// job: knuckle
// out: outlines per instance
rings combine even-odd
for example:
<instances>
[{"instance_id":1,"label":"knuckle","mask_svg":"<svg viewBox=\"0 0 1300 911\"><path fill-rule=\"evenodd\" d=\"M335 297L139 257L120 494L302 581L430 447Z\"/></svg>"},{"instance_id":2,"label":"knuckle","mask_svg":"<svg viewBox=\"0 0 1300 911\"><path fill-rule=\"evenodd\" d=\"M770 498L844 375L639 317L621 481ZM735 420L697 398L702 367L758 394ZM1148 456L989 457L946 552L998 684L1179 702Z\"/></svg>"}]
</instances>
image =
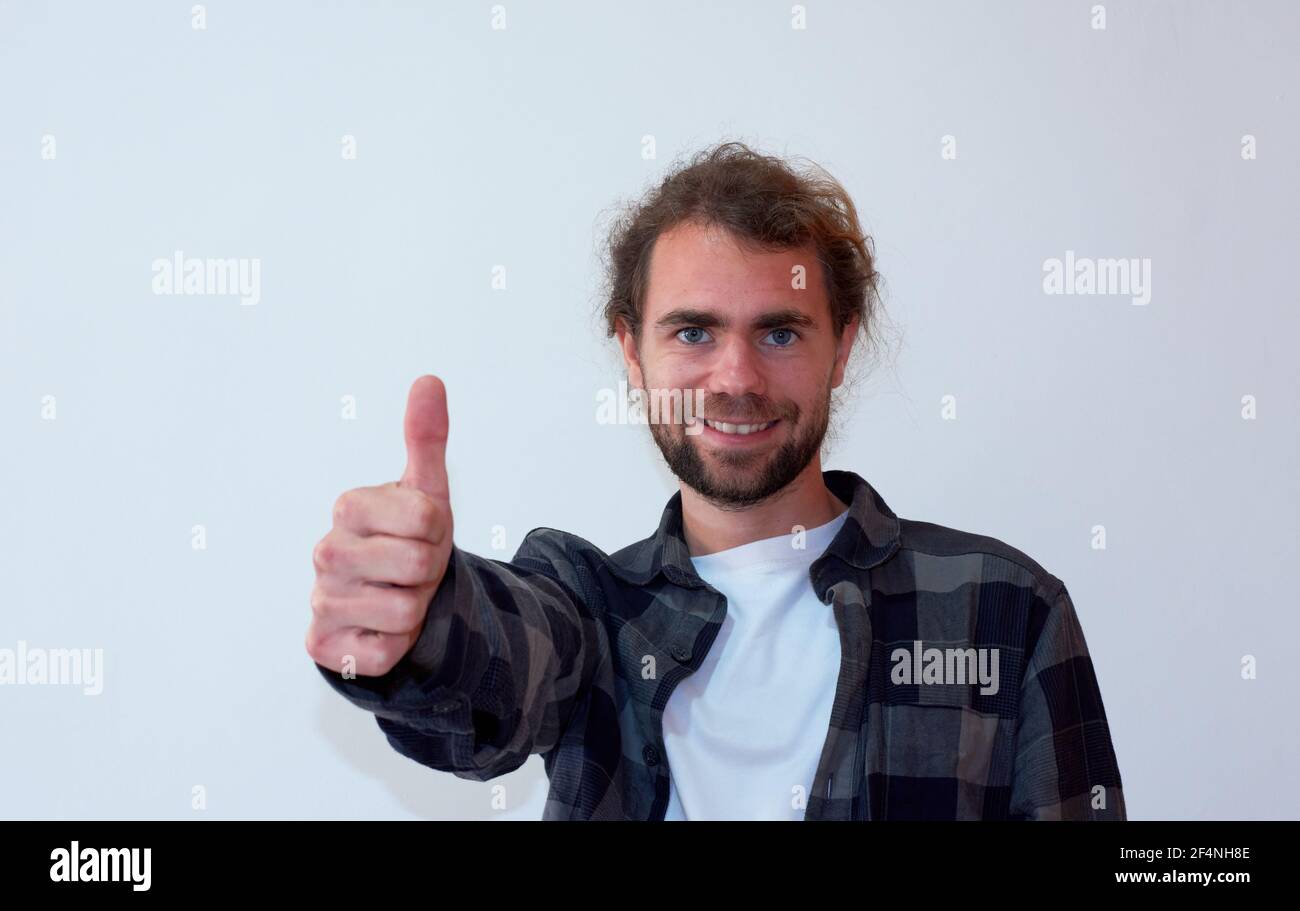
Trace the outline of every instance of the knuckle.
<instances>
[{"instance_id":1,"label":"knuckle","mask_svg":"<svg viewBox=\"0 0 1300 911\"><path fill-rule=\"evenodd\" d=\"M322 646L322 639L316 626L313 624L308 627L304 640L304 644L307 654L319 663L324 664L325 662Z\"/></svg>"},{"instance_id":2,"label":"knuckle","mask_svg":"<svg viewBox=\"0 0 1300 911\"><path fill-rule=\"evenodd\" d=\"M431 545L416 543L410 550L411 571L421 579L428 578L434 567L434 551Z\"/></svg>"},{"instance_id":3,"label":"knuckle","mask_svg":"<svg viewBox=\"0 0 1300 911\"><path fill-rule=\"evenodd\" d=\"M310 599L311 610L314 617L321 618L325 617L328 613L329 609L329 600L322 590L318 586L313 588Z\"/></svg>"},{"instance_id":4,"label":"knuckle","mask_svg":"<svg viewBox=\"0 0 1300 911\"><path fill-rule=\"evenodd\" d=\"M344 526L353 518L354 512L354 498L351 491L347 491L340 495L333 506L332 515L334 525L339 526Z\"/></svg>"},{"instance_id":5,"label":"knuckle","mask_svg":"<svg viewBox=\"0 0 1300 911\"><path fill-rule=\"evenodd\" d=\"M422 495L417 499L413 509L417 533L423 537L428 537L438 525L438 511L437 506L432 499Z\"/></svg>"},{"instance_id":6,"label":"knuckle","mask_svg":"<svg viewBox=\"0 0 1300 911\"><path fill-rule=\"evenodd\" d=\"M313 565L318 572L328 572L337 560L337 555L335 547L328 536L320 541L313 550Z\"/></svg>"},{"instance_id":7,"label":"knuckle","mask_svg":"<svg viewBox=\"0 0 1300 911\"><path fill-rule=\"evenodd\" d=\"M421 625L424 618L424 607L422 596L418 593L411 593L407 592L398 597L395 611L397 624L406 630L412 630Z\"/></svg>"}]
</instances>

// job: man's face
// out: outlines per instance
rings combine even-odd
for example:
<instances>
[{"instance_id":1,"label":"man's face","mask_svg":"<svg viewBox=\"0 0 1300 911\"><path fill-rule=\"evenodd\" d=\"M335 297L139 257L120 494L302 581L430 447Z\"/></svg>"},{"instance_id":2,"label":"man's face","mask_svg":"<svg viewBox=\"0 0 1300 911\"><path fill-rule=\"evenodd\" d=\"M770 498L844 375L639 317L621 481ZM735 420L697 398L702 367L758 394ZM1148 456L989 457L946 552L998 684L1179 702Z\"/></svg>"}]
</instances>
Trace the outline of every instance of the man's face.
<instances>
[{"instance_id":1,"label":"man's face","mask_svg":"<svg viewBox=\"0 0 1300 911\"><path fill-rule=\"evenodd\" d=\"M722 508L740 509L756 504L786 487L817 457L828 426L832 389L840 385L857 323L850 324L836 343L819 263L812 247L758 253L742 248L728 231L691 222L680 225L660 236L653 251L639 347L625 327L617 330L633 386L645 389L681 389L684 398L704 389L703 418L734 426L694 428L688 435L685 425L666 416L650 423L651 433L671 470L682 482Z\"/></svg>"}]
</instances>

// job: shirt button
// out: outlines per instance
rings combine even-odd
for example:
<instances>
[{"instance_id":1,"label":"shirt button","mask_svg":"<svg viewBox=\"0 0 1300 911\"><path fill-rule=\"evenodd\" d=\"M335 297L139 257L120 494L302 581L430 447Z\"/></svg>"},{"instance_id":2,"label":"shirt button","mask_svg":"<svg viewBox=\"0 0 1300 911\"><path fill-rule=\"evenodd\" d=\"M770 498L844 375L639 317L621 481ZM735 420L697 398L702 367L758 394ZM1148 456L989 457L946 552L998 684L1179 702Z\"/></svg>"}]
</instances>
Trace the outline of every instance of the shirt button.
<instances>
[{"instance_id":1,"label":"shirt button","mask_svg":"<svg viewBox=\"0 0 1300 911\"><path fill-rule=\"evenodd\" d=\"M691 658L692 653L690 648L683 644L677 644L673 646L671 653L673 658L682 663L688 662Z\"/></svg>"},{"instance_id":2,"label":"shirt button","mask_svg":"<svg viewBox=\"0 0 1300 911\"><path fill-rule=\"evenodd\" d=\"M657 749L654 745L646 745L643 749L643 758L647 766L654 766L658 764L659 760L659 753Z\"/></svg>"}]
</instances>

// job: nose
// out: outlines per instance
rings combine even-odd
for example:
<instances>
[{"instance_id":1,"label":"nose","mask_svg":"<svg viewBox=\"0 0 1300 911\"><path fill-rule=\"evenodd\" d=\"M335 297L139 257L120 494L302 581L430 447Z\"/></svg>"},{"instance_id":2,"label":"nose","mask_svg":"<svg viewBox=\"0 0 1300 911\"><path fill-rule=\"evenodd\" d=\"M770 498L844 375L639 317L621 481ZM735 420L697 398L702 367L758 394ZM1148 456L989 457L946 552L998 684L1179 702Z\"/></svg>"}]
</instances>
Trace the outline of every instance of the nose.
<instances>
[{"instance_id":1,"label":"nose","mask_svg":"<svg viewBox=\"0 0 1300 911\"><path fill-rule=\"evenodd\" d=\"M754 394L761 396L766 394L766 383L761 361L761 355L745 338L733 337L722 346L712 367L709 391L736 397Z\"/></svg>"}]
</instances>

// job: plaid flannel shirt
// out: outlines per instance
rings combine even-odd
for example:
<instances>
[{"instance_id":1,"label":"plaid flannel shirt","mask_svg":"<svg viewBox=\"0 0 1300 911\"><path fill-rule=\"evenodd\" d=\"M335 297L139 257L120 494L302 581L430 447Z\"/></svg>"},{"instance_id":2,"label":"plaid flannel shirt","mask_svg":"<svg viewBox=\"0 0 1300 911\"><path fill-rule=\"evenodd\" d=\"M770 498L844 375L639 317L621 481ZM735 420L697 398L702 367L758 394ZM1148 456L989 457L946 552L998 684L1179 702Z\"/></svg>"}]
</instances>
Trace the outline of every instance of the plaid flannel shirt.
<instances>
[{"instance_id":1,"label":"plaid flannel shirt","mask_svg":"<svg viewBox=\"0 0 1300 911\"><path fill-rule=\"evenodd\" d=\"M997 539L897 517L871 485L852 471L824 471L826 486L850 507L847 521L809 571L815 594L832 610L841 636L842 658L829 726L805 807L805 820L978 819L1126 819L1121 780L1100 693L1079 620L1064 584L1023 553ZM675 686L701 665L724 619L727 599L695 573L682 532L681 494L667 502L656 534L609 555L576 535L544 527L529 531L511 562L482 558L453 546L446 577L433 597L419 638L408 654L384 676L348 678L317 665L327 681L351 702L373 713L394 750L431 768L481 782L517 769L531 754L541 753L549 783L544 820L662 820L668 804L670 774L662 733L662 713ZM899 679L903 652L931 649L997 649L999 686L993 693L979 683Z\"/></svg>"}]
</instances>

